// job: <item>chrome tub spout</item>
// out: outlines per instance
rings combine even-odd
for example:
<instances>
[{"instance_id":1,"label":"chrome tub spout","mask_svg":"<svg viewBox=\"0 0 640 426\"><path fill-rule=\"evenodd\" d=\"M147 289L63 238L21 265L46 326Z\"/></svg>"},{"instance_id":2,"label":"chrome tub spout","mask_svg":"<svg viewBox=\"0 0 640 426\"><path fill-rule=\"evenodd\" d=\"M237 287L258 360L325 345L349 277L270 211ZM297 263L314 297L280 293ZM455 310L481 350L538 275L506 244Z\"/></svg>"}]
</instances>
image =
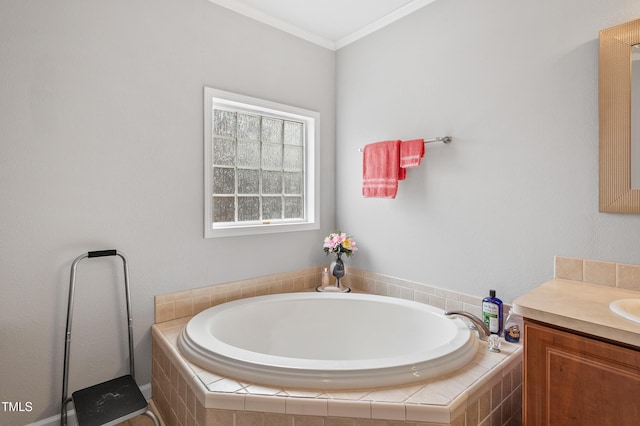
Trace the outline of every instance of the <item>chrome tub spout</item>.
<instances>
[{"instance_id":1,"label":"chrome tub spout","mask_svg":"<svg viewBox=\"0 0 640 426\"><path fill-rule=\"evenodd\" d=\"M492 352L500 352L500 347L499 336L491 334L490 330L482 320L476 316L466 311L447 311L443 314L450 317L457 316L466 318L470 322L469 326L472 330L476 330L480 339L488 342L488 350Z\"/></svg>"}]
</instances>

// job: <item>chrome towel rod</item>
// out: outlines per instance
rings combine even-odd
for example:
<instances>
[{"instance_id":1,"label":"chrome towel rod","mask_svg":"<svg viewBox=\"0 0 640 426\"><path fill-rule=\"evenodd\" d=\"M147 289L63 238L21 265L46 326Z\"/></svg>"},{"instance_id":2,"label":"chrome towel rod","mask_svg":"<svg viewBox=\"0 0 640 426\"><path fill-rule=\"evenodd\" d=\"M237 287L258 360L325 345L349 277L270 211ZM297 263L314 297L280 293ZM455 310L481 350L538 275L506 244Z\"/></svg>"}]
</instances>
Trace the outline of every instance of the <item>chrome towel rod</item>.
<instances>
[{"instance_id":1,"label":"chrome towel rod","mask_svg":"<svg viewBox=\"0 0 640 426\"><path fill-rule=\"evenodd\" d=\"M450 136L445 136L443 137L439 137L424 139L424 143L441 142L447 144L452 142L452 137ZM363 152L363 148L359 148L358 150L359 152Z\"/></svg>"}]
</instances>

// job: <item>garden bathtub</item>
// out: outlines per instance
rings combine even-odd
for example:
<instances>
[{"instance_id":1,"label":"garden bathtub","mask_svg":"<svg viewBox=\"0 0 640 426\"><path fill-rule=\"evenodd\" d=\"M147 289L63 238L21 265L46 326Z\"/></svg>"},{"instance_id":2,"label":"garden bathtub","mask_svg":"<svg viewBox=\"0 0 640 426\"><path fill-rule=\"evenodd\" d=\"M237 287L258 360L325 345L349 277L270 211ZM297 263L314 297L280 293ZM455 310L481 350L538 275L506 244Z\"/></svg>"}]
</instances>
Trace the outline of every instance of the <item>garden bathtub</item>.
<instances>
[{"instance_id":1,"label":"garden bathtub","mask_svg":"<svg viewBox=\"0 0 640 426\"><path fill-rule=\"evenodd\" d=\"M210 371L245 382L302 389L334 390L376 388L412 383L447 374L463 366L474 358L478 347L478 339L462 320L445 317L442 310L413 301L369 294L347 294L306 292L260 296L228 302L208 309L194 316L183 329L178 340L178 347L188 360Z\"/></svg>"}]
</instances>

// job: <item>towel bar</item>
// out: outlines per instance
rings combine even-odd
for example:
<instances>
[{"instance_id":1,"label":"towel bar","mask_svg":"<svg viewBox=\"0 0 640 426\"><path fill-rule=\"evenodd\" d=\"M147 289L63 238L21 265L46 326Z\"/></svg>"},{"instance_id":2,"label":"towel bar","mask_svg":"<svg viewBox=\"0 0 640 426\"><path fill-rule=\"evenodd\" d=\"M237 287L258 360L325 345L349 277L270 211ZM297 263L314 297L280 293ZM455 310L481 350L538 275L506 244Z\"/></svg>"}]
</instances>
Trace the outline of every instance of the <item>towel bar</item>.
<instances>
[{"instance_id":1,"label":"towel bar","mask_svg":"<svg viewBox=\"0 0 640 426\"><path fill-rule=\"evenodd\" d=\"M424 139L424 143L441 142L447 144L452 142L452 137L450 136L445 136L443 137L439 137ZM363 148L359 148L358 150L359 152L363 152Z\"/></svg>"}]
</instances>

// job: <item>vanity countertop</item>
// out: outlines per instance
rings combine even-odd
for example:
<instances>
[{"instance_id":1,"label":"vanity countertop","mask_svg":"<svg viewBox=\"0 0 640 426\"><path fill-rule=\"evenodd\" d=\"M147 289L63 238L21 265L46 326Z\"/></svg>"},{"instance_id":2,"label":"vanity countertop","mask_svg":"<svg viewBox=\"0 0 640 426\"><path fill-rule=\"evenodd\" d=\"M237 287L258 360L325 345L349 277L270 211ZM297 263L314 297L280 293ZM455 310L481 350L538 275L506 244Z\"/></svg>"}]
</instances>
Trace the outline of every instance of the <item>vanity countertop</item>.
<instances>
[{"instance_id":1,"label":"vanity countertop","mask_svg":"<svg viewBox=\"0 0 640 426\"><path fill-rule=\"evenodd\" d=\"M640 298L640 292L575 281L560 279L553 279L548 281L526 294L516 299L513 303L513 309L515 313L526 318L532 319L600 337L640 347L640 324L634 322L621 317L612 312L609 307L610 303L618 299L635 298Z\"/></svg>"}]
</instances>

